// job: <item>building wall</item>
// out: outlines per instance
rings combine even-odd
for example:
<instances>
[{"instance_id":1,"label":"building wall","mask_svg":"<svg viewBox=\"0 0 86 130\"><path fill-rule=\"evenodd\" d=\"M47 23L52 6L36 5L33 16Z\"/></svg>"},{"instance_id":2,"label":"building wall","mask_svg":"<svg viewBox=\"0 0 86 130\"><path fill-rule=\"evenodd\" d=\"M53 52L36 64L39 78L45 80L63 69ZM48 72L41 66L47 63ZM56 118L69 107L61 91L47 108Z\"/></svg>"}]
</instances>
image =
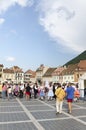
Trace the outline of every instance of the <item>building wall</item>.
<instances>
[{"instance_id":1,"label":"building wall","mask_svg":"<svg viewBox=\"0 0 86 130\"><path fill-rule=\"evenodd\" d=\"M2 82L2 78L3 72L3 67L0 67L0 82Z\"/></svg>"},{"instance_id":2,"label":"building wall","mask_svg":"<svg viewBox=\"0 0 86 130\"><path fill-rule=\"evenodd\" d=\"M8 81L9 82L13 81L14 83L15 79L15 74L13 73L3 73L2 78L2 82Z\"/></svg>"},{"instance_id":3,"label":"building wall","mask_svg":"<svg viewBox=\"0 0 86 130\"><path fill-rule=\"evenodd\" d=\"M86 82L86 73L84 73L79 79L78 81L80 93L80 95L83 99L84 95L84 90L86 87L85 80Z\"/></svg>"},{"instance_id":4,"label":"building wall","mask_svg":"<svg viewBox=\"0 0 86 130\"><path fill-rule=\"evenodd\" d=\"M24 83L24 73L15 73L15 82L18 83Z\"/></svg>"},{"instance_id":5,"label":"building wall","mask_svg":"<svg viewBox=\"0 0 86 130\"><path fill-rule=\"evenodd\" d=\"M43 82L43 77L42 77L49 67L44 66L43 70L37 71L36 74L36 80L39 79L41 79Z\"/></svg>"},{"instance_id":6,"label":"building wall","mask_svg":"<svg viewBox=\"0 0 86 130\"><path fill-rule=\"evenodd\" d=\"M53 83L61 82L59 80L59 76L52 76L52 79Z\"/></svg>"},{"instance_id":7,"label":"building wall","mask_svg":"<svg viewBox=\"0 0 86 130\"><path fill-rule=\"evenodd\" d=\"M75 82L74 79L74 75L73 74L71 75L64 75L63 77L63 81L64 83L69 82Z\"/></svg>"},{"instance_id":8,"label":"building wall","mask_svg":"<svg viewBox=\"0 0 86 130\"><path fill-rule=\"evenodd\" d=\"M34 77L35 78L30 78L30 81L34 83L36 82L36 78Z\"/></svg>"},{"instance_id":9,"label":"building wall","mask_svg":"<svg viewBox=\"0 0 86 130\"><path fill-rule=\"evenodd\" d=\"M30 80L30 75L26 73L25 75L24 73L24 82L29 82Z\"/></svg>"},{"instance_id":10,"label":"building wall","mask_svg":"<svg viewBox=\"0 0 86 130\"><path fill-rule=\"evenodd\" d=\"M44 77L42 78L43 82L49 81L47 82L53 82L53 81L52 77Z\"/></svg>"}]
</instances>

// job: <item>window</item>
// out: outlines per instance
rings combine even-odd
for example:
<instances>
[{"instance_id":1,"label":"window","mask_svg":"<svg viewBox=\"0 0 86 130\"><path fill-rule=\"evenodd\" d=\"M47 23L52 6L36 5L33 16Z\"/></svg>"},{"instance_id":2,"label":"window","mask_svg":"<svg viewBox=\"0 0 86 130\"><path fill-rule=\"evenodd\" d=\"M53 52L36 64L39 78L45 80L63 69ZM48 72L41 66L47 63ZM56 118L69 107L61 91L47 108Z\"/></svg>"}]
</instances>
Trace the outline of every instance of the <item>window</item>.
<instances>
[{"instance_id":1,"label":"window","mask_svg":"<svg viewBox=\"0 0 86 130\"><path fill-rule=\"evenodd\" d=\"M70 79L70 77L67 78Z\"/></svg>"},{"instance_id":2,"label":"window","mask_svg":"<svg viewBox=\"0 0 86 130\"><path fill-rule=\"evenodd\" d=\"M73 79L73 76L70 78Z\"/></svg>"},{"instance_id":3,"label":"window","mask_svg":"<svg viewBox=\"0 0 86 130\"><path fill-rule=\"evenodd\" d=\"M66 79L66 77L63 78Z\"/></svg>"},{"instance_id":4,"label":"window","mask_svg":"<svg viewBox=\"0 0 86 130\"><path fill-rule=\"evenodd\" d=\"M82 74L79 75L82 76Z\"/></svg>"},{"instance_id":5,"label":"window","mask_svg":"<svg viewBox=\"0 0 86 130\"><path fill-rule=\"evenodd\" d=\"M2 69L0 69L0 72L2 72Z\"/></svg>"}]
</instances>

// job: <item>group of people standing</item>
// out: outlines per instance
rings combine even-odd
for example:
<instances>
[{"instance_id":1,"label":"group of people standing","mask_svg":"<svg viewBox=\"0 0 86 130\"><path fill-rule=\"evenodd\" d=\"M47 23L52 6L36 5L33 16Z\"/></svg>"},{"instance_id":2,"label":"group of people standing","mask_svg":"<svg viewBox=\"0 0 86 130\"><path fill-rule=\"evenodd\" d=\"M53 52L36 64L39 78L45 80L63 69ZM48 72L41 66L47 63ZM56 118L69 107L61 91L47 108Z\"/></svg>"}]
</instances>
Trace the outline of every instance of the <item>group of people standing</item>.
<instances>
[{"instance_id":1,"label":"group of people standing","mask_svg":"<svg viewBox=\"0 0 86 130\"><path fill-rule=\"evenodd\" d=\"M38 90L38 85L36 83L32 85L33 84L28 83L22 84L15 84L3 83L1 86L1 95L2 99L4 99L8 98L8 100L14 98L12 97L16 97L23 98L25 96L27 101L28 100L31 98L33 92L34 94L34 98L38 97L37 96Z\"/></svg>"},{"instance_id":2,"label":"group of people standing","mask_svg":"<svg viewBox=\"0 0 86 130\"><path fill-rule=\"evenodd\" d=\"M18 97L23 98L24 94L27 101L28 100L33 97L36 99L37 98L42 99L40 100L45 100L45 97L47 97L47 100L50 101L54 99L55 99L56 103L56 114L61 113L62 113L62 108L64 99L66 99L68 103L68 113L71 113L72 111L72 103L74 99L75 98L79 99L80 95L78 88L78 86L71 83L66 84L62 84L62 85L59 83L46 82L45 84L43 83L40 84L40 85L36 83L32 83L18 84L3 84L2 87L2 98L6 98L7 95L8 99L8 100L14 96Z\"/></svg>"},{"instance_id":3,"label":"group of people standing","mask_svg":"<svg viewBox=\"0 0 86 130\"><path fill-rule=\"evenodd\" d=\"M62 108L64 99L66 99L68 103L68 113L70 113L71 115L72 109L72 103L74 100L74 98L78 99L76 100L77 102L80 96L80 93L78 89L78 85L76 83L76 85L72 83L62 84L62 85L59 83L55 83L49 82L51 83L47 83L43 84L42 82L39 86L36 82L35 84L31 86L32 85L28 85L26 88L26 99L28 99L27 95L28 97L28 94L30 98L32 94L33 91L34 95L34 98L40 97L38 98L43 100L43 98L44 100L46 96L47 98L47 100L50 101L54 99L55 99L56 103L56 114L61 113L62 113Z\"/></svg>"},{"instance_id":4,"label":"group of people standing","mask_svg":"<svg viewBox=\"0 0 86 130\"><path fill-rule=\"evenodd\" d=\"M7 83L3 83L1 86L0 84L1 88L1 95L2 99L4 99L8 98L8 100L13 98L14 96L17 97L17 96L21 97L22 96L23 98L23 92L24 88L23 84L10 84L6 82Z\"/></svg>"}]
</instances>

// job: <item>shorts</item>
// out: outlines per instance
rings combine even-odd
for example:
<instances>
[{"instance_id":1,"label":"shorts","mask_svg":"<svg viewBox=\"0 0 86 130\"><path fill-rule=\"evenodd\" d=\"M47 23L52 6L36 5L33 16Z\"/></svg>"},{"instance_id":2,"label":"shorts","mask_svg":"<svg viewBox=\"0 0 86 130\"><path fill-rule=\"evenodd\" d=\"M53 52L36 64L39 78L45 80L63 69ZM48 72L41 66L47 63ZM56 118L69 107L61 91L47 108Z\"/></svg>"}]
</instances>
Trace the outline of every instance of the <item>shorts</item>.
<instances>
[{"instance_id":1,"label":"shorts","mask_svg":"<svg viewBox=\"0 0 86 130\"><path fill-rule=\"evenodd\" d=\"M67 99L67 102L73 102L73 99Z\"/></svg>"}]
</instances>

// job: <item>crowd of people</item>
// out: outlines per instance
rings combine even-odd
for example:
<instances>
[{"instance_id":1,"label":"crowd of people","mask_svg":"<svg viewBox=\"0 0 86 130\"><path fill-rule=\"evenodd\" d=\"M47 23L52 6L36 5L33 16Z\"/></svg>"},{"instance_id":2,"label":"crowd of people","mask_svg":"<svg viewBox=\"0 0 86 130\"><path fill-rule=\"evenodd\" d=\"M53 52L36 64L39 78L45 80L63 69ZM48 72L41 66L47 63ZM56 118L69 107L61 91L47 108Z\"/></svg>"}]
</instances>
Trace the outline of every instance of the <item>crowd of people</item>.
<instances>
[{"instance_id":1,"label":"crowd of people","mask_svg":"<svg viewBox=\"0 0 86 130\"><path fill-rule=\"evenodd\" d=\"M12 99L13 97L17 97L21 98L25 97L27 99L25 100L30 100L30 98L35 98L33 99L40 98L38 99L43 100L47 99L47 101L55 100L56 102L56 114L62 113L62 108L64 99L66 99L68 103L68 113L71 113L72 111L72 102L74 101L78 101L80 96L80 93L78 89L78 84L68 83L65 84L55 83L50 82L50 83L46 81L47 82L43 83L41 82L40 84L36 83L31 83L33 82L22 84L15 84L3 83L2 86L2 90L1 97L4 99L8 98L8 100Z\"/></svg>"}]
</instances>

